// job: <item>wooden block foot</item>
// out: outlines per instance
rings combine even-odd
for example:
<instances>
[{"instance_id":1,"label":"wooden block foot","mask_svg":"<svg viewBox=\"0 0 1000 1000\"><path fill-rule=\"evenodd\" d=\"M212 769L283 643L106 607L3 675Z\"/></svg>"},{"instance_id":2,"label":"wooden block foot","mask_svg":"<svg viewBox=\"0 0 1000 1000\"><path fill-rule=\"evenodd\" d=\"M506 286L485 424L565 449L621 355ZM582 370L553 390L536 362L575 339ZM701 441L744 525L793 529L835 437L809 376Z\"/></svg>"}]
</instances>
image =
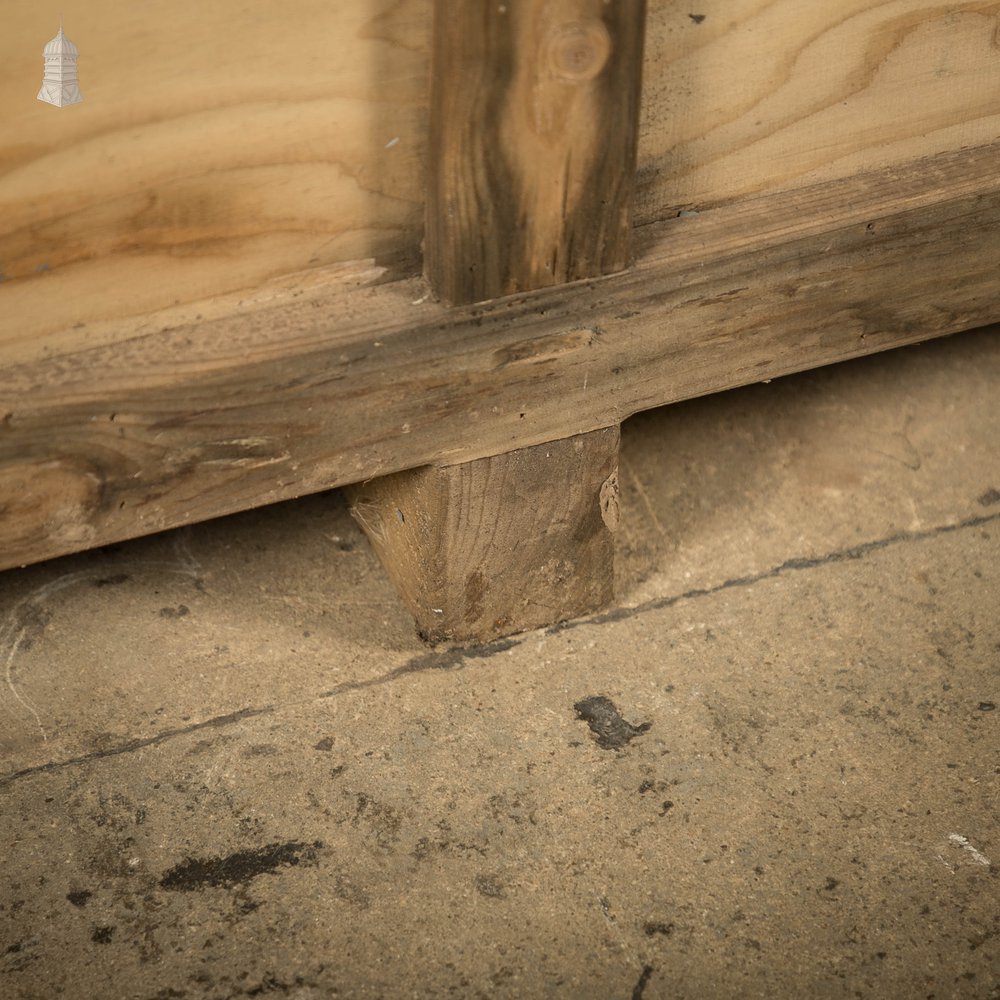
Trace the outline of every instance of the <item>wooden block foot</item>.
<instances>
[{"instance_id":1,"label":"wooden block foot","mask_svg":"<svg viewBox=\"0 0 1000 1000\"><path fill-rule=\"evenodd\" d=\"M349 488L351 512L364 530L416 620L419 633L428 641L480 642L581 616L606 606L613 598L613 534L619 519L617 468L619 429L614 427L455 466L418 468Z\"/></svg>"}]
</instances>

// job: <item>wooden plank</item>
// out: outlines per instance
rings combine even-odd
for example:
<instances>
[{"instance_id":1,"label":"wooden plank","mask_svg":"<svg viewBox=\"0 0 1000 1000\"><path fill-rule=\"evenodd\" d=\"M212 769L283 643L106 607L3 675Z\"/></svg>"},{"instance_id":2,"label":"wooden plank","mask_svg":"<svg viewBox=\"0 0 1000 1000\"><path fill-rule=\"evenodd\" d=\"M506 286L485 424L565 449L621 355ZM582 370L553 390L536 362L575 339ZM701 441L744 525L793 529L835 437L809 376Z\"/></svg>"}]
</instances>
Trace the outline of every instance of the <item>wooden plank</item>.
<instances>
[{"instance_id":1,"label":"wooden plank","mask_svg":"<svg viewBox=\"0 0 1000 1000\"><path fill-rule=\"evenodd\" d=\"M336 3L220 0L124 5L116 0L63 0L66 33L79 47L83 104L58 110L35 100L42 69L41 48L57 29L58 12L32 0L5 0L0 38L0 356L8 361L91 347L210 316L262 293L291 295L303 280L326 282L334 292L345 261L357 272L386 268L389 278L418 273L428 147L428 75L432 0L340 0ZM993 142L1000 133L996 0L768 0L661 0L649 5L635 218L640 226L746 197L906 164L918 158Z\"/></svg>"},{"instance_id":2,"label":"wooden plank","mask_svg":"<svg viewBox=\"0 0 1000 1000\"><path fill-rule=\"evenodd\" d=\"M306 296L103 346L0 369L0 565L15 565L429 463L455 464L613 425L638 410L1000 320L1000 147L990 146L781 196L768 196L639 230L636 267L612 276L451 310L425 300L426 286L416 280Z\"/></svg>"},{"instance_id":3,"label":"wooden plank","mask_svg":"<svg viewBox=\"0 0 1000 1000\"><path fill-rule=\"evenodd\" d=\"M619 433L617 427L448 467L424 467L377 479L351 489L351 507L416 620L419 633L428 641L483 641L584 615L607 605L613 597L613 534L619 519L617 474Z\"/></svg>"},{"instance_id":4,"label":"wooden plank","mask_svg":"<svg viewBox=\"0 0 1000 1000\"><path fill-rule=\"evenodd\" d=\"M425 174L429 5L423 0L338 0L334 3L224 0L121 4L120 0L65 0L59 9L25 0L4 0L0 40L0 354L27 352L50 335L85 346L111 341L158 310L173 309L179 322L217 311L216 296L246 299L271 282L349 262L385 268L397 277L419 272ZM35 100L42 73L42 48L58 29L61 11L67 36L78 46L82 103L61 110Z\"/></svg>"},{"instance_id":5,"label":"wooden plank","mask_svg":"<svg viewBox=\"0 0 1000 1000\"><path fill-rule=\"evenodd\" d=\"M995 0L837 0L831 4L804 0L699 0L698 5L669 0L650 5L636 215L641 224L668 218L683 208L704 208L759 193L793 189L995 141L1000 132L1000 92L996 74L999 5Z\"/></svg>"},{"instance_id":6,"label":"wooden plank","mask_svg":"<svg viewBox=\"0 0 1000 1000\"><path fill-rule=\"evenodd\" d=\"M437 0L432 74L425 256L425 272L435 292L451 303L466 304L624 269L629 257L645 11L645 0L513 0L499 4L468 0Z\"/></svg>"},{"instance_id":7,"label":"wooden plank","mask_svg":"<svg viewBox=\"0 0 1000 1000\"><path fill-rule=\"evenodd\" d=\"M500 4L483 4L477 0L436 0L430 119L430 163L424 268L434 293L452 303L466 304L620 270L628 263L645 6L641 0L515 0ZM612 599L614 576L610 531L601 519L600 491L617 478L618 427L444 468L424 468L380 478L350 492L353 510L417 621L418 630L429 640L480 641L589 613Z\"/></svg>"}]
</instances>

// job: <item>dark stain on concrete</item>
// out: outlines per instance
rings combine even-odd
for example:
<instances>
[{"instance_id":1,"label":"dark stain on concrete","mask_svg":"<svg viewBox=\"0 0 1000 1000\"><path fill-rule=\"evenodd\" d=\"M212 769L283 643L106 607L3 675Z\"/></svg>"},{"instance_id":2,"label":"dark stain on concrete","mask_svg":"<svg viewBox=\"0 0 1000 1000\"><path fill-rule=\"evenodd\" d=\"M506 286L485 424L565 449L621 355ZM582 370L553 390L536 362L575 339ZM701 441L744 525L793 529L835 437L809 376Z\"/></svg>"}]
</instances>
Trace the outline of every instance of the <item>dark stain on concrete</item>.
<instances>
[{"instance_id":1,"label":"dark stain on concrete","mask_svg":"<svg viewBox=\"0 0 1000 1000\"><path fill-rule=\"evenodd\" d=\"M311 996L314 987L302 976L297 974L291 982L280 980L272 975L267 975L257 986L251 987L237 994L231 994L231 997L258 997L266 994L303 995L307 990ZM318 971L322 972L324 966L320 966Z\"/></svg>"},{"instance_id":2,"label":"dark stain on concrete","mask_svg":"<svg viewBox=\"0 0 1000 1000\"><path fill-rule=\"evenodd\" d=\"M113 926L99 926L94 929L91 935L91 940L96 943L103 944L110 944L116 928Z\"/></svg>"},{"instance_id":3,"label":"dark stain on concrete","mask_svg":"<svg viewBox=\"0 0 1000 1000\"><path fill-rule=\"evenodd\" d=\"M316 862L316 851L323 846L319 840L310 845L302 842L274 843L256 849L236 852L227 856L215 858L188 858L166 872L158 883L162 889L181 891L195 891L207 887L228 887L246 883L263 874L273 874L281 868Z\"/></svg>"},{"instance_id":4,"label":"dark stain on concrete","mask_svg":"<svg viewBox=\"0 0 1000 1000\"><path fill-rule=\"evenodd\" d=\"M12 973L20 972L41 959L42 954L38 949L41 940L36 936L29 939L16 942L8 946L3 952L3 961L0 976Z\"/></svg>"},{"instance_id":5,"label":"dark stain on concrete","mask_svg":"<svg viewBox=\"0 0 1000 1000\"><path fill-rule=\"evenodd\" d=\"M991 506L1000 503L1000 491L994 488L988 488L978 499L979 504L985 507Z\"/></svg>"},{"instance_id":6,"label":"dark stain on concrete","mask_svg":"<svg viewBox=\"0 0 1000 1000\"><path fill-rule=\"evenodd\" d=\"M475 881L477 891L482 895L491 898L496 898L500 899L505 898L505 891L503 885L496 876L482 874L476 876Z\"/></svg>"},{"instance_id":7,"label":"dark stain on concrete","mask_svg":"<svg viewBox=\"0 0 1000 1000\"><path fill-rule=\"evenodd\" d=\"M674 931L674 923L648 921L643 925L643 930L646 936L650 937L659 936L669 937Z\"/></svg>"},{"instance_id":8,"label":"dark stain on concrete","mask_svg":"<svg viewBox=\"0 0 1000 1000\"><path fill-rule=\"evenodd\" d=\"M487 659L520 645L520 639L503 639L488 644L447 649L434 651L415 657L390 674L373 680L373 682L361 682L358 686L370 686L374 683L384 683L400 675L432 670L456 670L465 667L469 660Z\"/></svg>"},{"instance_id":9,"label":"dark stain on concrete","mask_svg":"<svg viewBox=\"0 0 1000 1000\"><path fill-rule=\"evenodd\" d=\"M601 749L620 750L635 738L649 730L652 724L648 721L637 726L626 721L611 700L603 696L591 696L575 703L574 708L579 719L586 721Z\"/></svg>"},{"instance_id":10,"label":"dark stain on concrete","mask_svg":"<svg viewBox=\"0 0 1000 1000\"><path fill-rule=\"evenodd\" d=\"M122 573L100 578L93 581L92 586L96 588L101 588L120 585L130 580L130 575L125 573Z\"/></svg>"},{"instance_id":11,"label":"dark stain on concrete","mask_svg":"<svg viewBox=\"0 0 1000 1000\"><path fill-rule=\"evenodd\" d=\"M363 793L357 793L356 798L356 810L353 822L356 826L363 821L371 830L379 847L390 848L398 839L403 820L394 808Z\"/></svg>"},{"instance_id":12,"label":"dark stain on concrete","mask_svg":"<svg viewBox=\"0 0 1000 1000\"><path fill-rule=\"evenodd\" d=\"M672 783L662 780L645 779L638 788L640 795L644 795L651 791L659 793L668 792ZM675 779L672 784L678 783Z\"/></svg>"},{"instance_id":13,"label":"dark stain on concrete","mask_svg":"<svg viewBox=\"0 0 1000 1000\"><path fill-rule=\"evenodd\" d=\"M384 685L395 681L401 677L430 670L458 670L466 668L469 661L490 658L520 645L520 639L503 639L486 644L435 650L416 656L401 666L389 672L367 680L346 682L319 694L318 698L331 698L347 693Z\"/></svg>"},{"instance_id":14,"label":"dark stain on concrete","mask_svg":"<svg viewBox=\"0 0 1000 1000\"><path fill-rule=\"evenodd\" d=\"M189 615L190 610L186 604L179 604L176 608L168 607L162 607L159 612L160 617L168 619L178 619Z\"/></svg>"},{"instance_id":15,"label":"dark stain on concrete","mask_svg":"<svg viewBox=\"0 0 1000 1000\"><path fill-rule=\"evenodd\" d=\"M93 894L88 890L75 890L68 893L66 897L69 902L73 905L80 908L84 907Z\"/></svg>"},{"instance_id":16,"label":"dark stain on concrete","mask_svg":"<svg viewBox=\"0 0 1000 1000\"><path fill-rule=\"evenodd\" d=\"M632 992L632 1000L642 1000L647 985L654 971L653 966L647 965L643 968L641 975Z\"/></svg>"}]
</instances>

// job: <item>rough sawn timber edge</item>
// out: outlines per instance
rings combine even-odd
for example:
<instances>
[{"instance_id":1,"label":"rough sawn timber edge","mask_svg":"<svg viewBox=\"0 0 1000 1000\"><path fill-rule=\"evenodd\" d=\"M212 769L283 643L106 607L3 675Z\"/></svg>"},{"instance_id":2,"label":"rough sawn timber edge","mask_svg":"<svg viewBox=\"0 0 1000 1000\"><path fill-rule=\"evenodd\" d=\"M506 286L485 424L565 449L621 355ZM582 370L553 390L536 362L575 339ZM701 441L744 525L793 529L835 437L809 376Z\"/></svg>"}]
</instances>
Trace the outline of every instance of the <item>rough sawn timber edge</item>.
<instances>
[{"instance_id":1,"label":"rough sawn timber edge","mask_svg":"<svg viewBox=\"0 0 1000 1000\"><path fill-rule=\"evenodd\" d=\"M617 426L451 466L423 466L347 488L352 514L361 525L416 622L418 633L429 642L456 641L477 643L579 617L607 607L614 595L614 534L620 519L618 475L619 430Z\"/></svg>"},{"instance_id":2,"label":"rough sawn timber edge","mask_svg":"<svg viewBox=\"0 0 1000 1000\"><path fill-rule=\"evenodd\" d=\"M908 167L734 204L636 231L636 266L627 272L454 309L421 300L426 287L418 280L386 284L166 330L111 346L65 354L0 371L0 568L19 565L418 466L463 462L611 426L640 410L994 322L1000 315L1000 144L933 157Z\"/></svg>"}]
</instances>

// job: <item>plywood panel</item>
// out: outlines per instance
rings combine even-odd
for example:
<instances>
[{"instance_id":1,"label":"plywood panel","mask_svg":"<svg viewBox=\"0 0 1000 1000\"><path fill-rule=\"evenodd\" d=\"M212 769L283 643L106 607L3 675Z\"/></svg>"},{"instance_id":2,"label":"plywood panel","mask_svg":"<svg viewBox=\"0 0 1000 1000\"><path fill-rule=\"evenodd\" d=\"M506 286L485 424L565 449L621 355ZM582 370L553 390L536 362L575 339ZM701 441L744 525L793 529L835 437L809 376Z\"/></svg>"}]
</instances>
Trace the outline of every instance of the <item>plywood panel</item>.
<instances>
[{"instance_id":1,"label":"plywood panel","mask_svg":"<svg viewBox=\"0 0 1000 1000\"><path fill-rule=\"evenodd\" d=\"M64 0L66 34L79 46L82 104L60 109L36 101L44 44L58 29L54 13L31 0L4 0L0 47L0 356L21 359L126 339L169 324L207 318L257 295L294 295L301 280L328 285L418 272L426 158L430 0L212 0ZM1000 135L1000 2L911 0L650 0L646 48L636 221L645 224L755 193L780 191L992 141Z\"/></svg>"},{"instance_id":2,"label":"plywood panel","mask_svg":"<svg viewBox=\"0 0 1000 1000\"><path fill-rule=\"evenodd\" d=\"M918 0L699 0L699 3L650 3L640 143L640 190L636 216L643 222L668 217L681 208L700 208L757 192L787 189L996 140L1000 133L1000 3L982 1L947 3Z\"/></svg>"},{"instance_id":3,"label":"plywood panel","mask_svg":"<svg viewBox=\"0 0 1000 1000\"><path fill-rule=\"evenodd\" d=\"M0 351L33 351L40 336L75 327L80 343L123 334L113 321L257 287L278 276L352 260L375 259L381 266L417 270L426 110L426 4L372 0L274 2L270 0L66 0L61 7L67 36L78 46L82 104L55 109L35 99L42 75L42 47L59 29L54 8L24 0L4 0L0 37Z\"/></svg>"}]
</instances>

